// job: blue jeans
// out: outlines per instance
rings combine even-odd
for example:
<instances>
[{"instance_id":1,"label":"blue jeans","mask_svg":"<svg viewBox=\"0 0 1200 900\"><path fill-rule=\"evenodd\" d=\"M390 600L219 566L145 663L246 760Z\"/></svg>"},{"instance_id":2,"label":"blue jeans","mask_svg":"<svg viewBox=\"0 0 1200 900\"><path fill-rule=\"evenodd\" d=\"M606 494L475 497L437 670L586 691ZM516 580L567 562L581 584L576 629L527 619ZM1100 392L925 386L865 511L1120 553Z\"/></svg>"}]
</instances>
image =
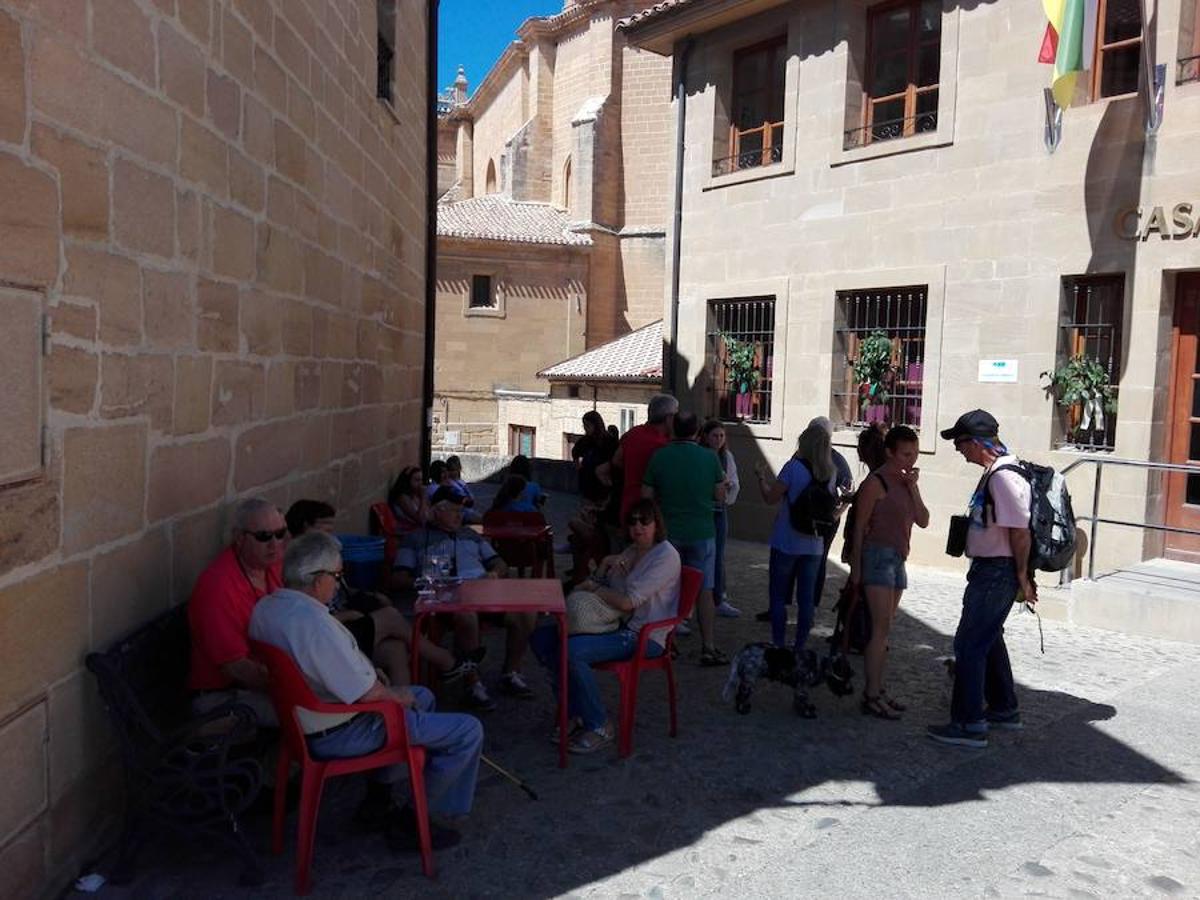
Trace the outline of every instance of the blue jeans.
<instances>
[{"instance_id":1,"label":"blue jeans","mask_svg":"<svg viewBox=\"0 0 1200 900\"><path fill-rule=\"evenodd\" d=\"M969 726L984 720L985 708L998 713L1015 712L1018 708L1010 662L1003 636L1004 624L1014 604L1018 589L1018 583L1014 562L1009 558L972 559L963 600L962 613L954 641L956 660L951 712L952 722Z\"/></svg>"},{"instance_id":2,"label":"blue jeans","mask_svg":"<svg viewBox=\"0 0 1200 900\"><path fill-rule=\"evenodd\" d=\"M714 510L715 542L714 579L714 597L716 604L726 601L726 586L725 551L728 534L728 515L725 509Z\"/></svg>"},{"instance_id":3,"label":"blue jeans","mask_svg":"<svg viewBox=\"0 0 1200 900\"><path fill-rule=\"evenodd\" d=\"M484 731L479 720L470 715L434 712L434 696L426 687L414 686L409 688L417 700L415 707L404 712L410 742L425 748L427 753L424 775L425 785L430 811L452 816L465 815L470 811L474 795ZM312 756L325 759L358 757L380 749L386 741L386 730L381 714L361 714L347 726L327 735L307 739ZM376 780L390 783L402 777L405 766L391 766L376 772Z\"/></svg>"},{"instance_id":4,"label":"blue jeans","mask_svg":"<svg viewBox=\"0 0 1200 900\"><path fill-rule=\"evenodd\" d=\"M816 582L823 557L819 555L793 555L771 547L769 563L769 590L772 642L779 647L785 647L787 608L794 595L798 608L794 647L798 651L803 649L814 620Z\"/></svg>"},{"instance_id":5,"label":"blue jeans","mask_svg":"<svg viewBox=\"0 0 1200 900\"><path fill-rule=\"evenodd\" d=\"M568 716L579 718L586 729L597 730L603 727L608 718L592 665L594 663L631 658L637 646L638 634L625 627L609 633L572 635L568 639ZM548 669L557 695L558 685L560 640L557 622L550 622L535 630L530 639L530 646L538 660ZM664 649L653 641L648 641L645 657L652 658L662 655Z\"/></svg>"}]
</instances>

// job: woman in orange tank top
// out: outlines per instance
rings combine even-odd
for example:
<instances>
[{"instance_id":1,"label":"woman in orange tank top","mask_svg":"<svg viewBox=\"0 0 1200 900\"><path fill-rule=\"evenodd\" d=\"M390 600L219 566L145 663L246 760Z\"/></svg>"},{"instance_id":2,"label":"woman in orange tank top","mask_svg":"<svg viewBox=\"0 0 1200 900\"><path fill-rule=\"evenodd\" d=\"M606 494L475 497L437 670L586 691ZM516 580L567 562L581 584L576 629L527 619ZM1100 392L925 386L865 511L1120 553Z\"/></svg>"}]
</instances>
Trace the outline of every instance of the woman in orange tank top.
<instances>
[{"instance_id":1,"label":"woman in orange tank top","mask_svg":"<svg viewBox=\"0 0 1200 900\"><path fill-rule=\"evenodd\" d=\"M905 706L888 694L883 685L884 666L891 626L907 581L905 566L913 524L927 528L930 516L918 489L919 470L916 466L919 450L919 438L913 429L903 425L890 428L885 439L887 461L864 481L856 497L855 525L850 555L850 590L856 590L861 585L865 593L872 619L871 638L864 652L866 680L861 706L863 713L886 719L898 719Z\"/></svg>"}]
</instances>

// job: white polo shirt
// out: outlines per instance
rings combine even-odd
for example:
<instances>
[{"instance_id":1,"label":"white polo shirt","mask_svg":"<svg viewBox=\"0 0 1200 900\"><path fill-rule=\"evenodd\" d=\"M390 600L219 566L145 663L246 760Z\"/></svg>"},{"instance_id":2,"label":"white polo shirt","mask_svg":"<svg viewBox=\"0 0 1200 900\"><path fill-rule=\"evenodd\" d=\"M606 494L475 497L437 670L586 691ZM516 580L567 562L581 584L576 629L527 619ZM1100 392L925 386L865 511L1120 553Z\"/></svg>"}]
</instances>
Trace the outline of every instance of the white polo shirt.
<instances>
[{"instance_id":1,"label":"white polo shirt","mask_svg":"<svg viewBox=\"0 0 1200 900\"><path fill-rule=\"evenodd\" d=\"M371 661L361 653L354 638L341 622L329 614L328 608L314 597L296 590L281 588L256 603L248 631L251 638L276 647L288 653L294 660L318 698L325 702L353 703L365 694L378 679ZM353 714L324 714L298 709L298 718L305 734L326 730L353 718Z\"/></svg>"}]
</instances>

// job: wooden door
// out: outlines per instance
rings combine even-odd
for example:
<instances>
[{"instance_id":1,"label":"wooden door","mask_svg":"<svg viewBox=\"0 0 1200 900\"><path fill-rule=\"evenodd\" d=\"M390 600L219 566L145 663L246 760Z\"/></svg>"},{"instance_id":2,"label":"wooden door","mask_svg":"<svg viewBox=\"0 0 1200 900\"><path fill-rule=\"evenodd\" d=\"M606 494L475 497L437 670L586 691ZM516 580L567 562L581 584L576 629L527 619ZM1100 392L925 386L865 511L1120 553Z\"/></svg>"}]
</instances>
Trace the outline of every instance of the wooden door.
<instances>
[{"instance_id":1,"label":"wooden door","mask_svg":"<svg viewBox=\"0 0 1200 900\"><path fill-rule=\"evenodd\" d=\"M1169 462L1200 465L1200 327L1200 272L1178 275L1173 335L1174 359L1170 421ZM1200 474L1170 473L1167 480L1167 499L1166 522L1167 526L1200 530ZM1170 558L1200 562L1200 536L1167 533L1166 554Z\"/></svg>"}]
</instances>

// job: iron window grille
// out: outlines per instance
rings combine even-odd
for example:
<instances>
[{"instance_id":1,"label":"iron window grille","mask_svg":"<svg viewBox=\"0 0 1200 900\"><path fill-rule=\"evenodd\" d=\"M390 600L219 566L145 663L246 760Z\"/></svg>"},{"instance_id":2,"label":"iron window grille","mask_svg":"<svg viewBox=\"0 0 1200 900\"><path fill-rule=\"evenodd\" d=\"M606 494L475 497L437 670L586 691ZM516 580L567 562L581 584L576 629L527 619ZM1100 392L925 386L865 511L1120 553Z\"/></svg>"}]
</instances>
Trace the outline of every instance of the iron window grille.
<instances>
[{"instance_id":1,"label":"iron window grille","mask_svg":"<svg viewBox=\"0 0 1200 900\"><path fill-rule=\"evenodd\" d=\"M1124 275L1110 275L1067 277L1063 281L1057 363L1061 363L1076 356L1084 356L1097 360L1104 369L1115 393L1119 380L1123 333ZM1057 406L1055 446L1091 451L1110 451L1114 449L1117 418L1115 409L1104 414L1104 428L1097 428L1094 422L1087 430L1081 430L1083 411L1082 406L1062 407Z\"/></svg>"},{"instance_id":2,"label":"iron window grille","mask_svg":"<svg viewBox=\"0 0 1200 900\"><path fill-rule=\"evenodd\" d=\"M768 424L771 418L775 335L775 297L756 297L714 301L709 306L706 361L711 381L711 415L725 421L743 421L755 424ZM739 379L735 360L739 355L747 365Z\"/></svg>"},{"instance_id":3,"label":"iron window grille","mask_svg":"<svg viewBox=\"0 0 1200 900\"><path fill-rule=\"evenodd\" d=\"M713 162L713 175L717 176L752 168L767 166L781 162L784 126L784 100L786 73L786 38L782 36L741 50L734 54L728 149L728 155Z\"/></svg>"},{"instance_id":4,"label":"iron window grille","mask_svg":"<svg viewBox=\"0 0 1200 900\"><path fill-rule=\"evenodd\" d=\"M845 132L844 147L848 149L936 130L939 98L942 0L899 0L878 5L868 11L866 61L862 125Z\"/></svg>"},{"instance_id":5,"label":"iron window grille","mask_svg":"<svg viewBox=\"0 0 1200 900\"><path fill-rule=\"evenodd\" d=\"M1195 56L1183 57L1178 60L1178 68L1176 82L1179 85L1200 81L1200 55L1193 55Z\"/></svg>"},{"instance_id":6,"label":"iron window grille","mask_svg":"<svg viewBox=\"0 0 1200 900\"><path fill-rule=\"evenodd\" d=\"M873 424L904 425L920 430L922 420L926 325L928 298L927 285L914 285L866 290L841 291L836 294L834 339L832 405L835 416L853 427L866 427ZM870 385L858 384L854 369L863 340L877 333L885 333L891 344L890 369L872 393Z\"/></svg>"}]
</instances>

